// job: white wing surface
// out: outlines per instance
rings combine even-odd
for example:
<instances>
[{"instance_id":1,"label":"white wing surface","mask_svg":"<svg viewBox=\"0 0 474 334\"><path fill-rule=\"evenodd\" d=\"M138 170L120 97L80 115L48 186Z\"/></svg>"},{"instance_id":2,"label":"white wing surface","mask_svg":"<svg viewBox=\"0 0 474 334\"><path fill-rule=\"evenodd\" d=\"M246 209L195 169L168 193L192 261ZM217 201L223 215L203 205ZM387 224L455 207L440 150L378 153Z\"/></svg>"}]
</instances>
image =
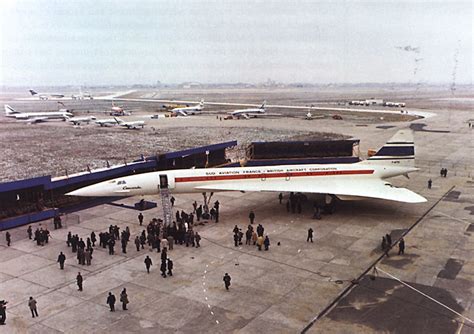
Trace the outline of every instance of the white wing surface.
<instances>
[{"instance_id":1,"label":"white wing surface","mask_svg":"<svg viewBox=\"0 0 474 334\"><path fill-rule=\"evenodd\" d=\"M204 186L199 186L195 189L206 191L255 191L278 192L291 192L316 193L374 198L401 202L410 203L417 203L426 202L425 198L405 188L399 188L383 180L371 178L360 180L325 180L321 181L295 180L267 180L263 179L259 182L252 181L252 182L245 181L237 182L218 182Z\"/></svg>"}]
</instances>

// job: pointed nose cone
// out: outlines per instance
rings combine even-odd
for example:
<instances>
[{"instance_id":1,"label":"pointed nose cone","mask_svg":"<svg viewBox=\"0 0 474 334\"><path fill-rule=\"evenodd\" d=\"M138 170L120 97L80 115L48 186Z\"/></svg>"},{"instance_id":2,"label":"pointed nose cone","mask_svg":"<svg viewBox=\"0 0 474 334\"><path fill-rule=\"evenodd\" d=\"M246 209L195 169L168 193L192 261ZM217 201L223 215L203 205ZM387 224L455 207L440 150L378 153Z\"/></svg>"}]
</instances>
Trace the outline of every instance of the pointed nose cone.
<instances>
[{"instance_id":1,"label":"pointed nose cone","mask_svg":"<svg viewBox=\"0 0 474 334\"><path fill-rule=\"evenodd\" d=\"M98 183L100 184L97 184L78 189L74 191L67 193L66 195L70 196L91 197L97 197L114 196L114 194L109 188L108 190L106 185L102 184Z\"/></svg>"}]
</instances>

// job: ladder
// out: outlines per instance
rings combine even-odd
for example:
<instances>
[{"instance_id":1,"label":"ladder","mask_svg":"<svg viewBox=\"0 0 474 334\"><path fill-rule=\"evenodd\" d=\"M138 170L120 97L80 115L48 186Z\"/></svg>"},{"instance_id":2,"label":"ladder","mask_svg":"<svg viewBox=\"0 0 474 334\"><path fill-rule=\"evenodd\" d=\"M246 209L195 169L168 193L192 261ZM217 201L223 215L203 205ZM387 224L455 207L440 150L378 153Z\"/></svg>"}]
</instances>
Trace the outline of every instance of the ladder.
<instances>
[{"instance_id":1,"label":"ladder","mask_svg":"<svg viewBox=\"0 0 474 334\"><path fill-rule=\"evenodd\" d=\"M167 188L160 188L160 193L162 204L163 210L164 222L163 226L166 227L171 225L172 221L172 210L170 200L170 196L169 189Z\"/></svg>"}]
</instances>

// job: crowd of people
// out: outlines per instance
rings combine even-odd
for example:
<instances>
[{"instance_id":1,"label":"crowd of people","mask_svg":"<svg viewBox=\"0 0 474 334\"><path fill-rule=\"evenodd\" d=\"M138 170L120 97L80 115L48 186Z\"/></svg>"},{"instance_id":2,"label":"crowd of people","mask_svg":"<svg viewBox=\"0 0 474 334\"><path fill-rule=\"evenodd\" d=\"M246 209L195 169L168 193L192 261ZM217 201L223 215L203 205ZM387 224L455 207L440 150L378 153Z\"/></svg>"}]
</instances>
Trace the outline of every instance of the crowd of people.
<instances>
[{"instance_id":1,"label":"crowd of people","mask_svg":"<svg viewBox=\"0 0 474 334\"><path fill-rule=\"evenodd\" d=\"M122 254L127 254L128 243L132 240L135 245L136 252L140 252L146 249L160 253L161 263L159 269L163 278L172 277L174 264L168 254L173 250L174 246L181 245L187 247L200 248L201 235L195 230L195 225L203 219L209 219L218 223L220 205L217 200L209 211L206 206L198 205L194 200L192 211L176 210L175 220L169 225L165 225L162 219L152 218L144 227L142 231L132 237L131 232L128 226L121 230L118 225L110 225L107 230L96 234L93 230L89 235L81 237L69 231L66 238L66 245L77 259L78 264L82 266L91 266L97 241L98 246L108 250L109 255L114 256L116 243L120 241ZM233 239L235 248L243 245L243 239L245 235L245 245L254 246L260 251L268 251L270 246L270 238L265 233L265 227L261 224L256 224L256 213L252 210L248 214L249 222L245 234L237 224L233 229ZM27 230L28 238L36 242L38 246L44 246L48 244L50 236L47 226L40 226L33 232L31 225ZM301 213L301 203L302 199L299 195L291 194L286 204L288 212ZM38 317L37 301L31 296L28 301L28 305L31 311L32 317ZM7 300L0 300L0 324L5 324ZM109 291L106 302L111 312L115 312L116 296ZM388 233L382 239L382 250L387 253L393 243ZM127 310L129 299L125 287L120 294L120 300L123 310ZM68 255L61 251L58 256L57 260L60 270L64 270L66 261ZM76 277L77 291L83 291L84 278L79 271ZM146 255L144 262L147 273L150 274L153 262L150 256ZM225 289L229 290L231 278L227 272L223 278ZM137 217L139 226L144 226L145 216L140 212ZM313 229L309 228L307 232L307 242L313 242ZM402 238L399 243L399 254L403 254L405 246ZM61 222L55 218L54 223L56 228L62 228ZM10 246L11 239L10 232L6 233L8 246ZM278 197L281 205L283 200L282 193ZM174 197L172 202L174 206Z\"/></svg>"},{"instance_id":2,"label":"crowd of people","mask_svg":"<svg viewBox=\"0 0 474 334\"><path fill-rule=\"evenodd\" d=\"M252 210L249 215L250 223L247 227L247 230L245 234L245 245L251 245L256 246L260 252L264 246L265 251L269 251L270 241L268 235L264 235L264 228L262 224L258 224L255 230L253 224L254 223L255 215ZM237 247L243 244L242 240L244 235L241 228L240 229L236 224L233 230L233 234L234 246Z\"/></svg>"}]
</instances>

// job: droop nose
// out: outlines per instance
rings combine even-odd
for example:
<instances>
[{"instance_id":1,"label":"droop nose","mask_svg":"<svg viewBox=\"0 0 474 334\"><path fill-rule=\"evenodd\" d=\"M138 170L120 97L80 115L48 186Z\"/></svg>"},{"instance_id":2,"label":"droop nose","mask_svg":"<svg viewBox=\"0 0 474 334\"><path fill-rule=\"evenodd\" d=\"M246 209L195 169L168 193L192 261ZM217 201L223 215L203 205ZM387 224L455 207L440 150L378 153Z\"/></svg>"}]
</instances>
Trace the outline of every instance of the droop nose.
<instances>
[{"instance_id":1,"label":"droop nose","mask_svg":"<svg viewBox=\"0 0 474 334\"><path fill-rule=\"evenodd\" d=\"M93 185L78 189L74 191L67 193L66 195L70 196L91 197L93 197L114 196L112 189L108 189L107 185L101 184L95 184L97 185Z\"/></svg>"}]
</instances>

